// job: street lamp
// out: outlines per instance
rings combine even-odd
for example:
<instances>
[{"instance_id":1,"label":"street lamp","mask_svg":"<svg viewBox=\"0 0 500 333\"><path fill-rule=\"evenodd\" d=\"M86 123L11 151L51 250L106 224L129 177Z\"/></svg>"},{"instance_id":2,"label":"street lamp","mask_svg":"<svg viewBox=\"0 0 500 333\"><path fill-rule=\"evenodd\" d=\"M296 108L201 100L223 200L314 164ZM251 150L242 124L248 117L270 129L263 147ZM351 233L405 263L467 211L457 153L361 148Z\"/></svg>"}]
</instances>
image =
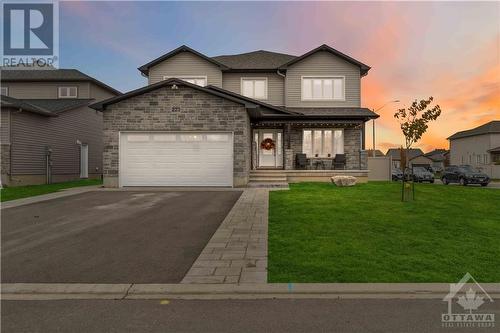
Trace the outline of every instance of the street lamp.
<instances>
[{"instance_id":1,"label":"street lamp","mask_svg":"<svg viewBox=\"0 0 500 333\"><path fill-rule=\"evenodd\" d=\"M372 122L373 128L372 133L373 137L372 142L373 148L372 153L372 157L374 157L376 156L375 151L375 119L373 119L373 124ZM389 104L393 103L397 103L401 101L398 100L392 100L387 102L380 107L374 110L373 112L375 113L378 111L379 111Z\"/></svg>"}]
</instances>

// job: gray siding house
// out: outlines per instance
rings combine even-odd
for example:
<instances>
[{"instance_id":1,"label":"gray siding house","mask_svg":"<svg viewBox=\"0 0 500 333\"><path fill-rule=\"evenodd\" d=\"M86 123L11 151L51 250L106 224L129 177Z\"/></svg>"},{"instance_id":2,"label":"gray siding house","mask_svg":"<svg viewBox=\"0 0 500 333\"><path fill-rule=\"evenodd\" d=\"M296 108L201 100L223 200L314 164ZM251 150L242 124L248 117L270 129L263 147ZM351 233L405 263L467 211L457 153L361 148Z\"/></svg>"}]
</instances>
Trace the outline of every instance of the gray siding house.
<instances>
[{"instance_id":1,"label":"gray siding house","mask_svg":"<svg viewBox=\"0 0 500 333\"><path fill-rule=\"evenodd\" d=\"M119 95L118 91L93 78L73 69L14 69L10 68L1 70L1 180L3 186L14 186L66 181L84 178L99 178L102 174L102 113L88 107L92 103Z\"/></svg>"},{"instance_id":2,"label":"gray siding house","mask_svg":"<svg viewBox=\"0 0 500 333\"><path fill-rule=\"evenodd\" d=\"M250 183L265 182L271 183L293 181L327 181L332 175L341 174L357 176L362 182L367 179L367 157L364 147L364 134L365 122L378 116L370 110L361 106L361 80L368 72L370 67L324 44L300 56L264 51L209 57L184 45L139 67L139 71L148 78L148 86L91 105L103 113L104 152L103 161L104 186L244 186Z\"/></svg>"},{"instance_id":3,"label":"gray siding house","mask_svg":"<svg viewBox=\"0 0 500 333\"><path fill-rule=\"evenodd\" d=\"M494 120L475 128L458 132L448 137L450 144L450 164L455 165L470 165L486 173L490 177L496 179L500 179L500 120Z\"/></svg>"}]
</instances>

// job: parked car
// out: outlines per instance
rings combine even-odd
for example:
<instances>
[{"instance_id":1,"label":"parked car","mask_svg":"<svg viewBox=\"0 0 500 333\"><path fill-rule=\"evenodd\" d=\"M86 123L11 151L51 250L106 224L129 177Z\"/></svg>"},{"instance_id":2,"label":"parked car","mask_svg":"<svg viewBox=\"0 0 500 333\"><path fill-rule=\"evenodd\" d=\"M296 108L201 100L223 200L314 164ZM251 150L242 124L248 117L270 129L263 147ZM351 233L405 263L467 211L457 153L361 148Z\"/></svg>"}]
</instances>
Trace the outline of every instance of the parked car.
<instances>
[{"instance_id":1,"label":"parked car","mask_svg":"<svg viewBox=\"0 0 500 333\"><path fill-rule=\"evenodd\" d=\"M413 170L412 176L414 181L419 182L427 182L434 183L434 174L428 170L424 167L414 167Z\"/></svg>"},{"instance_id":2,"label":"parked car","mask_svg":"<svg viewBox=\"0 0 500 333\"><path fill-rule=\"evenodd\" d=\"M392 168L391 173L392 181L401 181L403 179L403 175L402 171L398 168Z\"/></svg>"},{"instance_id":3,"label":"parked car","mask_svg":"<svg viewBox=\"0 0 500 333\"><path fill-rule=\"evenodd\" d=\"M450 183L459 183L464 186L471 184L479 184L482 186L487 186L491 179L486 174L479 171L475 169L469 165L462 165L460 166L450 166L446 168L442 176L442 182L446 185Z\"/></svg>"}]
</instances>

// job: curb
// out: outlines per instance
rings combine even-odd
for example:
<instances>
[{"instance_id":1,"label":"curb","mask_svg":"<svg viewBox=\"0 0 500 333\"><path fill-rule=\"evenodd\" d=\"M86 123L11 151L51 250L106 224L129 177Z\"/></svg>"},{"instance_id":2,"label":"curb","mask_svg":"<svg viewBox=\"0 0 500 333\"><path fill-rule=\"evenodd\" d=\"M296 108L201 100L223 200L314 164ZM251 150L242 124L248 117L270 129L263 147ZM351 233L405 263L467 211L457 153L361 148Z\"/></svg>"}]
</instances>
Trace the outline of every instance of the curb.
<instances>
[{"instance_id":1,"label":"curb","mask_svg":"<svg viewBox=\"0 0 500 333\"><path fill-rule=\"evenodd\" d=\"M40 284L14 283L1 285L1 299L6 300L38 300L83 299L108 299L117 300L140 299L144 300L153 299L281 299L289 298L330 299L365 299L369 298L384 299L442 299L449 291L450 285L445 283L354 283L308 284L303 283L295 284L278 283L274 284ZM500 283L483 283L482 286L493 299L500 299Z\"/></svg>"}]
</instances>

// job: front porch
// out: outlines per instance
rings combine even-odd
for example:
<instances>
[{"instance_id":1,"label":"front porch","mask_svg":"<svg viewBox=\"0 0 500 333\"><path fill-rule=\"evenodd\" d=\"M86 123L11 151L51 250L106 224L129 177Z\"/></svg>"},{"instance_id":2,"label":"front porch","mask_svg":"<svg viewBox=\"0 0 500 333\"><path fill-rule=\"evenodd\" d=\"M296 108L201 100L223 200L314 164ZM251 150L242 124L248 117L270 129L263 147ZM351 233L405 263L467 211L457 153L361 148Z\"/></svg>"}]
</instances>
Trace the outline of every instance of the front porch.
<instances>
[{"instance_id":1,"label":"front porch","mask_svg":"<svg viewBox=\"0 0 500 333\"><path fill-rule=\"evenodd\" d=\"M344 121L340 120L331 121L320 120L322 121L291 121L269 122L270 121L252 123L252 170L283 170L306 171L315 174L311 171L321 171L317 174L323 174L327 171L337 171L341 170L350 171L355 171L367 170L366 153L364 149L364 121L348 120ZM337 163L341 156L343 163Z\"/></svg>"}]
</instances>

